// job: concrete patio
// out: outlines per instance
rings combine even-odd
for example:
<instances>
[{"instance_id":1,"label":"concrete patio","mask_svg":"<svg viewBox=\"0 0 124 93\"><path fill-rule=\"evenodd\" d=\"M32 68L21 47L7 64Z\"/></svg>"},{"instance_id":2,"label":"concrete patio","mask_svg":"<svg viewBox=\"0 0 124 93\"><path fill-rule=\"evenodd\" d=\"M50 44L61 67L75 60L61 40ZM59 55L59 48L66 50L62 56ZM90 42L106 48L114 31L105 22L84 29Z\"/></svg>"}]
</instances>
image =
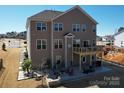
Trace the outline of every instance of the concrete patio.
<instances>
[{"instance_id":1,"label":"concrete patio","mask_svg":"<svg viewBox=\"0 0 124 93\"><path fill-rule=\"evenodd\" d=\"M66 73L61 74L57 79L54 79L52 75L51 77L51 74L49 74L47 80L50 85L51 86L52 86L62 83L67 83L71 81L74 81L86 78L91 76L96 75L100 73L111 71L112 69L102 66L103 67L97 67L95 71L96 72L91 72L87 74L84 73L80 71L79 72L79 68L75 68L74 71L74 75L71 75L71 76Z\"/></svg>"}]
</instances>

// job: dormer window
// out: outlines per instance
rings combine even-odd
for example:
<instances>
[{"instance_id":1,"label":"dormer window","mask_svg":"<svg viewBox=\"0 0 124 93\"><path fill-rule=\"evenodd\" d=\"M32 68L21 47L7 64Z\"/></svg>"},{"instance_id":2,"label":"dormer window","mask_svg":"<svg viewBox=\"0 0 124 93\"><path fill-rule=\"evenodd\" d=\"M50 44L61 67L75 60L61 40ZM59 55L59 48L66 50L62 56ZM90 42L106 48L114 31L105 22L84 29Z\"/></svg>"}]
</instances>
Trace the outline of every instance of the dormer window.
<instances>
[{"instance_id":1,"label":"dormer window","mask_svg":"<svg viewBox=\"0 0 124 93\"><path fill-rule=\"evenodd\" d=\"M95 32L96 32L96 26L94 25L92 25L92 31Z\"/></svg>"},{"instance_id":2,"label":"dormer window","mask_svg":"<svg viewBox=\"0 0 124 93\"><path fill-rule=\"evenodd\" d=\"M80 24L72 24L72 30L75 32L79 32L80 30Z\"/></svg>"},{"instance_id":3,"label":"dormer window","mask_svg":"<svg viewBox=\"0 0 124 93\"><path fill-rule=\"evenodd\" d=\"M86 24L82 24L82 31L86 31L87 27L87 25Z\"/></svg>"},{"instance_id":4,"label":"dormer window","mask_svg":"<svg viewBox=\"0 0 124 93\"><path fill-rule=\"evenodd\" d=\"M37 22L36 24L36 28L37 30L46 31L47 29L47 24L44 22Z\"/></svg>"},{"instance_id":5,"label":"dormer window","mask_svg":"<svg viewBox=\"0 0 124 93\"><path fill-rule=\"evenodd\" d=\"M62 31L63 29L63 24L61 23L55 23L54 26L54 31Z\"/></svg>"}]
</instances>

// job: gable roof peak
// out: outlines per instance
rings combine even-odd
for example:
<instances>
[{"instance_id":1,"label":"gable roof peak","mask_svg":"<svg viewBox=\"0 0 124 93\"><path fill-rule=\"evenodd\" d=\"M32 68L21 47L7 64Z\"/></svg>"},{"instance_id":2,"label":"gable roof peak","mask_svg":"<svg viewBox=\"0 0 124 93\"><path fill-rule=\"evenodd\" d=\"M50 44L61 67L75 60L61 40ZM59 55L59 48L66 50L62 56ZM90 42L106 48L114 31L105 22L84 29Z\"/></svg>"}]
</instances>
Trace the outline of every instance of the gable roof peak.
<instances>
[{"instance_id":1,"label":"gable roof peak","mask_svg":"<svg viewBox=\"0 0 124 93\"><path fill-rule=\"evenodd\" d=\"M53 20L69 12L75 9L78 9L85 15L93 22L96 24L98 24L97 21L96 21L86 12L84 12L86 11L82 9L79 5L76 5L71 8L62 13L56 17L51 20Z\"/></svg>"}]
</instances>

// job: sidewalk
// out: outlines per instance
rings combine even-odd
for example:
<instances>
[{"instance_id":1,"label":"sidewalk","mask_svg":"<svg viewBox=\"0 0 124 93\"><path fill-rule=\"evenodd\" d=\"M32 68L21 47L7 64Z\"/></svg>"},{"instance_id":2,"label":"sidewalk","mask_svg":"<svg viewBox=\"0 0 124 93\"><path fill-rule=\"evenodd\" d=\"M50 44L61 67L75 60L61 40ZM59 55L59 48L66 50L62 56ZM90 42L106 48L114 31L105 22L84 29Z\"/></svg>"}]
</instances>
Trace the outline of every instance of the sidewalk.
<instances>
[{"instance_id":1,"label":"sidewalk","mask_svg":"<svg viewBox=\"0 0 124 93\"><path fill-rule=\"evenodd\" d=\"M20 64L19 68L18 79L16 80L22 80L30 78L29 77L25 77L24 75L25 73L22 69L21 65L22 65L24 59L24 55L25 49L22 49L20 53L20 62L19 62Z\"/></svg>"}]
</instances>

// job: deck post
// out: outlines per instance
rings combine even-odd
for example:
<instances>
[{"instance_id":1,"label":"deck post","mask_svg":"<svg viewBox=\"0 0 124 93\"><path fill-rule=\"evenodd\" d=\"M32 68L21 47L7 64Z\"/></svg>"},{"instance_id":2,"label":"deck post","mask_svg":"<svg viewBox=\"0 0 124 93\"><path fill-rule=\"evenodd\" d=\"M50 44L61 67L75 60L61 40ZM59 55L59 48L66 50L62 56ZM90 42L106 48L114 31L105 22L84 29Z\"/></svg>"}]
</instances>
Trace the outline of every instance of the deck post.
<instances>
[{"instance_id":1,"label":"deck post","mask_svg":"<svg viewBox=\"0 0 124 93\"><path fill-rule=\"evenodd\" d=\"M81 54L79 54L79 69L81 72Z\"/></svg>"},{"instance_id":2,"label":"deck post","mask_svg":"<svg viewBox=\"0 0 124 93\"><path fill-rule=\"evenodd\" d=\"M92 57L91 52L89 56L90 56L90 66L92 64L92 60L91 62Z\"/></svg>"}]
</instances>

